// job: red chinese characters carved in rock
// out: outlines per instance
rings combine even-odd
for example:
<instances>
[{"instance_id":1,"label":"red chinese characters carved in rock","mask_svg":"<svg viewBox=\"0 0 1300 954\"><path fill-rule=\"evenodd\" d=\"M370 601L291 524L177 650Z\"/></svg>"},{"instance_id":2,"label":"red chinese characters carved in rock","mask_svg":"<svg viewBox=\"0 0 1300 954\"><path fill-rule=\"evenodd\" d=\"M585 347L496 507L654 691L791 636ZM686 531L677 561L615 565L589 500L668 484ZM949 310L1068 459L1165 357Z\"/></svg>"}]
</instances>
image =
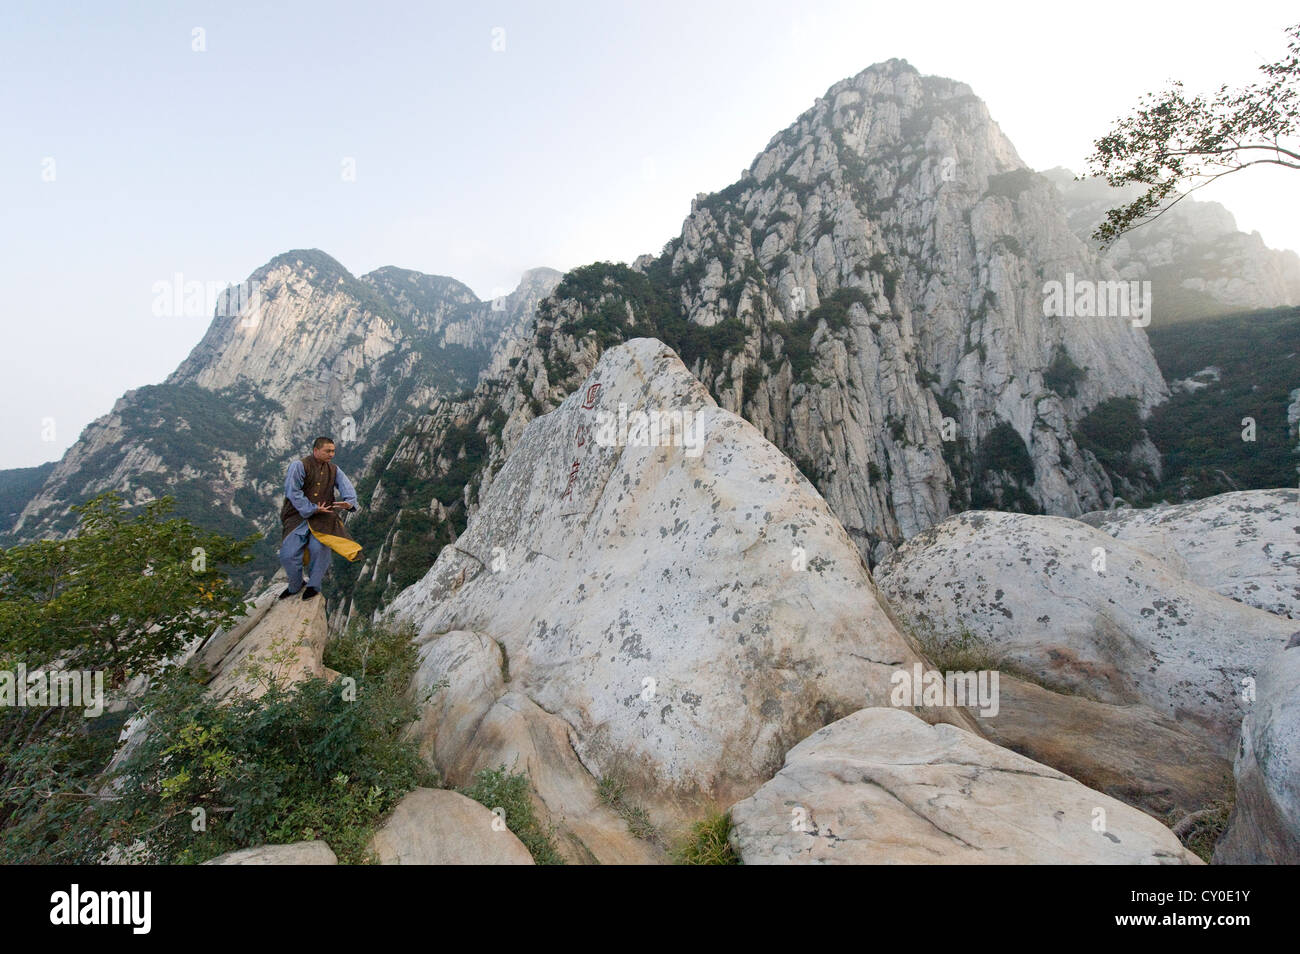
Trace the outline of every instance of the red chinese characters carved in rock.
<instances>
[{"instance_id":1,"label":"red chinese characters carved in rock","mask_svg":"<svg viewBox=\"0 0 1300 954\"><path fill-rule=\"evenodd\" d=\"M571 466L566 486L560 498L561 500L572 499L572 490L580 469L580 460L576 457ZM589 386L586 392L582 409L590 410L594 407L602 385L598 382ZM576 445L580 448L585 447L590 439L590 426L583 422L577 429L575 436Z\"/></svg>"},{"instance_id":2,"label":"red chinese characters carved in rock","mask_svg":"<svg viewBox=\"0 0 1300 954\"><path fill-rule=\"evenodd\" d=\"M575 458L572 464L565 490L560 499L571 499L572 488L576 480L579 470L580 464L579 460Z\"/></svg>"}]
</instances>

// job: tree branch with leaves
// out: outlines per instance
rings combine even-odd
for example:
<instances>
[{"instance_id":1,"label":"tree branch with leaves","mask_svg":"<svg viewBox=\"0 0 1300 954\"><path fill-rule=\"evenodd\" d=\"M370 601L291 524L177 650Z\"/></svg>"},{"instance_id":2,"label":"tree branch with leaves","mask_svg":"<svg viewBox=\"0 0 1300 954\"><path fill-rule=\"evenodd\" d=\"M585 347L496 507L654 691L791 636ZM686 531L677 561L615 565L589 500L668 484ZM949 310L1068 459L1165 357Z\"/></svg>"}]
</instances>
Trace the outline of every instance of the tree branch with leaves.
<instances>
[{"instance_id":1,"label":"tree branch with leaves","mask_svg":"<svg viewBox=\"0 0 1300 954\"><path fill-rule=\"evenodd\" d=\"M1096 141L1088 162L1089 176L1104 178L1112 187L1145 186L1145 190L1132 201L1111 210L1093 234L1105 247L1127 232L1161 216L1188 195L1225 176L1254 166L1269 165L1300 169L1300 23L1286 29L1289 40L1286 54L1277 61L1259 67L1265 78L1238 90L1223 85L1211 96L1189 96L1181 82L1175 82L1164 93L1144 95L1133 114L1118 121L1107 135Z\"/></svg>"}]
</instances>

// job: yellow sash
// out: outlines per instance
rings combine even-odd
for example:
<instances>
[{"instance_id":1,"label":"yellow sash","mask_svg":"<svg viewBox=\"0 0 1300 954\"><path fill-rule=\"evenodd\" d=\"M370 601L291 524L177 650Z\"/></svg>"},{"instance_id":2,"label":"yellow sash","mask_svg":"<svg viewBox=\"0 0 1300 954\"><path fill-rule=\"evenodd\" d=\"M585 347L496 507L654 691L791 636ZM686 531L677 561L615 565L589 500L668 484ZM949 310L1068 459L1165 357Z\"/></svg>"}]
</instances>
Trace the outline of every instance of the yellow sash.
<instances>
[{"instance_id":1,"label":"yellow sash","mask_svg":"<svg viewBox=\"0 0 1300 954\"><path fill-rule=\"evenodd\" d=\"M312 535L321 543L351 562L355 560L362 548L357 542L340 536L318 532L313 529L309 528ZM304 566L308 561L308 550L304 547L303 554Z\"/></svg>"}]
</instances>

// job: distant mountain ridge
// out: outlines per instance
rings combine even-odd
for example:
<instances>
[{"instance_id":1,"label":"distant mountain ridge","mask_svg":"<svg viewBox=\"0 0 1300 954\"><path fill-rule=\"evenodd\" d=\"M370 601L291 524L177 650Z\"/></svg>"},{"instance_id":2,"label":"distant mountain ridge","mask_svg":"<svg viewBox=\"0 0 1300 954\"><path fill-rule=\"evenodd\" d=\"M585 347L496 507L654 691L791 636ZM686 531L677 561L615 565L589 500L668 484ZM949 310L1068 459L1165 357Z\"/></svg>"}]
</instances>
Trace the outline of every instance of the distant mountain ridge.
<instances>
[{"instance_id":1,"label":"distant mountain ridge","mask_svg":"<svg viewBox=\"0 0 1300 954\"><path fill-rule=\"evenodd\" d=\"M1268 249L1259 233L1239 232L1234 216L1220 204L1187 197L1152 221L1120 237L1103 256L1123 278L1149 280L1153 283L1153 323L1157 325L1233 312L1300 305L1300 256L1295 251ZM1062 192L1071 229L1086 242L1109 209L1134 198L1141 192L1137 186L1118 191L1099 179L1078 180L1071 171L1058 167L1041 173Z\"/></svg>"},{"instance_id":2,"label":"distant mountain ridge","mask_svg":"<svg viewBox=\"0 0 1300 954\"><path fill-rule=\"evenodd\" d=\"M37 466L11 469L0 471L0 534L7 532L18 518L25 506L40 489L57 462L50 461Z\"/></svg>"},{"instance_id":3,"label":"distant mountain ridge","mask_svg":"<svg viewBox=\"0 0 1300 954\"><path fill-rule=\"evenodd\" d=\"M304 453L318 433L336 437L341 467L360 477L386 439L438 395L453 395L472 387L501 338L520 333L537 301L561 276L552 269L532 269L515 292L496 303L482 301L456 279L387 267L358 278L320 250L295 250L276 257L249 276L260 296L238 315L218 314L191 353L164 382L128 391L108 414L89 425L22 510L13 527L14 538L60 535L75 525L68 506L106 490L116 490L134 505L168 493L177 499L180 514L234 534L267 531L274 523L286 463ZM273 570L268 548L258 566Z\"/></svg>"}]
</instances>

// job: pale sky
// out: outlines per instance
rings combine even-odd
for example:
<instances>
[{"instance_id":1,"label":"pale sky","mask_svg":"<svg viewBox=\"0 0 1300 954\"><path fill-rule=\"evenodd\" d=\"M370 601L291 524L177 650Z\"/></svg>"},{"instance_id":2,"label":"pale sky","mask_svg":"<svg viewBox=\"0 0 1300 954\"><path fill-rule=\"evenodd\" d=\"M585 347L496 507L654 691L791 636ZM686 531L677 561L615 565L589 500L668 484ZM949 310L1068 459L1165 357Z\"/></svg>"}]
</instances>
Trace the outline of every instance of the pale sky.
<instances>
[{"instance_id":1,"label":"pale sky","mask_svg":"<svg viewBox=\"0 0 1300 954\"><path fill-rule=\"evenodd\" d=\"M593 3L246 3L34 3L6 0L0 11L0 274L5 297L0 373L0 469L55 459L127 389L164 380L202 336L211 315L157 317L152 306L159 281L237 282L281 251L320 247L357 275L388 264L457 277L484 299L514 287L523 269L544 265L563 270L598 260L629 261L677 236L693 195L726 187L767 143L832 84L884 59L905 58L921 71L968 82L1032 168L1083 167L1092 143L1143 94L1181 77L1194 92L1250 82L1284 51L1283 27L1300 18L1291 2L1090 4L800 1ZM1203 190L1274 247L1300 248L1295 172L1254 168Z\"/></svg>"}]
</instances>

